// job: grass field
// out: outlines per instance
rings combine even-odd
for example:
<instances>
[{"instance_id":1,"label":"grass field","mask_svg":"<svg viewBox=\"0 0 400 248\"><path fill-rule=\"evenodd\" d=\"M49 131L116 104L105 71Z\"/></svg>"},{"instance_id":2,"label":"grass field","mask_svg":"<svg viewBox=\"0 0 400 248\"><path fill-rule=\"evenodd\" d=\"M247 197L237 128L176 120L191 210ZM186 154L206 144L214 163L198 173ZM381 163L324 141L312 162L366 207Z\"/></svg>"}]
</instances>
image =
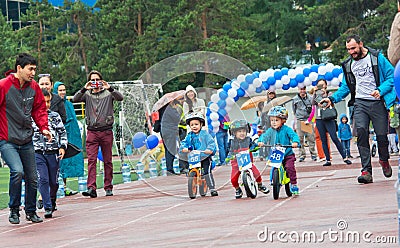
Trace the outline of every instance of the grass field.
<instances>
[{"instance_id":1,"label":"grass field","mask_svg":"<svg viewBox=\"0 0 400 248\"><path fill-rule=\"evenodd\" d=\"M0 168L0 209L3 209L8 207L9 195L8 196L9 180L9 168ZM114 169L113 185L119 184L124 182L123 181L121 171L121 163L118 161L113 161ZM72 189L76 191L78 190L78 178L70 178L68 179L67 180L67 186ZM103 185L103 175L98 173L97 178L97 187L102 189ZM132 181L133 181L137 180L137 176L136 174L132 172L131 177ZM100 172L99 168L97 168L97 172ZM85 163L85 168L87 168L87 166ZM136 165L136 160L135 163Z\"/></svg>"}]
</instances>

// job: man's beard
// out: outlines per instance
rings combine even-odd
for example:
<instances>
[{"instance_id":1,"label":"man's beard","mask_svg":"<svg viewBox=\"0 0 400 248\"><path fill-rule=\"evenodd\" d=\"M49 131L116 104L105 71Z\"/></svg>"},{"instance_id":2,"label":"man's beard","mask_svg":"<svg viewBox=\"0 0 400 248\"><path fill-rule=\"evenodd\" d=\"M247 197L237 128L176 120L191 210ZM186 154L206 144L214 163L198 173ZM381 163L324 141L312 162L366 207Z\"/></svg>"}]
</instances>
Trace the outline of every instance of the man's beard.
<instances>
[{"instance_id":1,"label":"man's beard","mask_svg":"<svg viewBox=\"0 0 400 248\"><path fill-rule=\"evenodd\" d=\"M353 57L354 60L358 60L362 59L362 54L363 56L362 51L360 48L359 52L358 52L356 57Z\"/></svg>"}]
</instances>

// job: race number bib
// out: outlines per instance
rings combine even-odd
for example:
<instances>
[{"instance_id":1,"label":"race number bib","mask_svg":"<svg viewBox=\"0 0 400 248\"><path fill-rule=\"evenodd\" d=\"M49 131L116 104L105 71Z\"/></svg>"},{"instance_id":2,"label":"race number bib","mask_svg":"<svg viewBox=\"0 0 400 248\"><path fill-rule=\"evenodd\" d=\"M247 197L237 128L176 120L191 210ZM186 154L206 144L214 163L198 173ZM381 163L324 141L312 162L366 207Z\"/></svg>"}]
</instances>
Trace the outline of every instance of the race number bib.
<instances>
[{"instance_id":1,"label":"race number bib","mask_svg":"<svg viewBox=\"0 0 400 248\"><path fill-rule=\"evenodd\" d=\"M249 150L245 150L247 151L242 151L237 154L236 153L236 157L238 165L240 171L251 168L252 166L251 157L250 159L250 154Z\"/></svg>"},{"instance_id":2,"label":"race number bib","mask_svg":"<svg viewBox=\"0 0 400 248\"><path fill-rule=\"evenodd\" d=\"M189 153L188 158L189 167L192 168L196 168L201 167L201 160L200 151L193 151Z\"/></svg>"},{"instance_id":3,"label":"race number bib","mask_svg":"<svg viewBox=\"0 0 400 248\"><path fill-rule=\"evenodd\" d=\"M273 167L279 168L284 158L284 154L286 149L283 147L272 147L271 150L271 154L269 157L269 165Z\"/></svg>"}]
</instances>

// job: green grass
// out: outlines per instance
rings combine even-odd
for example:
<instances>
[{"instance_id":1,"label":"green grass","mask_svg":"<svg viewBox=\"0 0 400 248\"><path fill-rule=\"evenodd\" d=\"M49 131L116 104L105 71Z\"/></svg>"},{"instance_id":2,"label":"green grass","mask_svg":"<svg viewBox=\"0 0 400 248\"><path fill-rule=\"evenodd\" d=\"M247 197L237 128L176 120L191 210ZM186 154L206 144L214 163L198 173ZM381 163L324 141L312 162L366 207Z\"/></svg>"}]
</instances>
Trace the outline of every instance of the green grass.
<instances>
[{"instance_id":1,"label":"green grass","mask_svg":"<svg viewBox=\"0 0 400 248\"><path fill-rule=\"evenodd\" d=\"M9 197L8 193L9 183L9 168L0 168L0 209L8 208ZM113 185L124 183L123 182L121 171L121 165L120 161L113 161L114 168ZM67 181L67 186L72 189L78 191L78 178L68 178ZM96 182L98 188L103 188L103 175L99 173L99 162L96 169L98 173ZM137 180L137 175L133 171L131 174L131 180L133 181ZM136 165L136 161L130 166ZM87 166L85 163L85 169Z\"/></svg>"}]
</instances>

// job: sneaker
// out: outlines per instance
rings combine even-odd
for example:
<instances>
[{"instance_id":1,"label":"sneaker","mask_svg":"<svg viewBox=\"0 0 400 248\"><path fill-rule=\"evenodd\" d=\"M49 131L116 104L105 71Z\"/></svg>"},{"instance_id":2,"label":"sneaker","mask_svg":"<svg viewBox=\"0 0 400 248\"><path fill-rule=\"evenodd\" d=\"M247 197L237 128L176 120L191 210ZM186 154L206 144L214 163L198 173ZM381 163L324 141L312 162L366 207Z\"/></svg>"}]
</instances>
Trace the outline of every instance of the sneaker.
<instances>
[{"instance_id":1,"label":"sneaker","mask_svg":"<svg viewBox=\"0 0 400 248\"><path fill-rule=\"evenodd\" d=\"M331 162L330 161L326 161L323 165L324 166L331 166Z\"/></svg>"},{"instance_id":2,"label":"sneaker","mask_svg":"<svg viewBox=\"0 0 400 248\"><path fill-rule=\"evenodd\" d=\"M44 217L47 218L52 218L52 213L53 213L52 209L45 209L45 212Z\"/></svg>"},{"instance_id":3,"label":"sneaker","mask_svg":"<svg viewBox=\"0 0 400 248\"><path fill-rule=\"evenodd\" d=\"M38 199L37 202L37 207L38 209L42 209L43 207L43 201L40 199Z\"/></svg>"},{"instance_id":4,"label":"sneaker","mask_svg":"<svg viewBox=\"0 0 400 248\"><path fill-rule=\"evenodd\" d=\"M106 196L113 196L113 191L111 189L107 189L106 192Z\"/></svg>"},{"instance_id":5,"label":"sneaker","mask_svg":"<svg viewBox=\"0 0 400 248\"><path fill-rule=\"evenodd\" d=\"M19 220L20 215L19 213L19 209L17 209L11 208L10 211L9 218L9 222L12 224L19 224L20 222L20 218Z\"/></svg>"},{"instance_id":6,"label":"sneaker","mask_svg":"<svg viewBox=\"0 0 400 248\"><path fill-rule=\"evenodd\" d=\"M299 189L297 185L291 185L290 189L292 194L295 195L299 195Z\"/></svg>"},{"instance_id":7,"label":"sneaker","mask_svg":"<svg viewBox=\"0 0 400 248\"><path fill-rule=\"evenodd\" d=\"M299 160L299 162L304 162L305 158L306 157L300 157Z\"/></svg>"},{"instance_id":8,"label":"sneaker","mask_svg":"<svg viewBox=\"0 0 400 248\"><path fill-rule=\"evenodd\" d=\"M211 192L211 196L218 196L218 193L216 189L211 189L210 192Z\"/></svg>"},{"instance_id":9,"label":"sneaker","mask_svg":"<svg viewBox=\"0 0 400 248\"><path fill-rule=\"evenodd\" d=\"M26 220L28 221L32 221L34 223L38 223L43 222L43 219L39 217L36 213L37 212L33 212L33 213L26 214Z\"/></svg>"},{"instance_id":10,"label":"sneaker","mask_svg":"<svg viewBox=\"0 0 400 248\"><path fill-rule=\"evenodd\" d=\"M57 209L56 199L51 199L52 206L52 210L53 212L58 210Z\"/></svg>"},{"instance_id":11,"label":"sneaker","mask_svg":"<svg viewBox=\"0 0 400 248\"><path fill-rule=\"evenodd\" d=\"M235 198L237 199L242 198L243 193L240 187L236 189L235 194Z\"/></svg>"},{"instance_id":12,"label":"sneaker","mask_svg":"<svg viewBox=\"0 0 400 248\"><path fill-rule=\"evenodd\" d=\"M311 157L313 161L317 161L317 157L313 155Z\"/></svg>"},{"instance_id":13,"label":"sneaker","mask_svg":"<svg viewBox=\"0 0 400 248\"><path fill-rule=\"evenodd\" d=\"M326 161L326 158L321 158L316 161L318 162L322 162Z\"/></svg>"},{"instance_id":14,"label":"sneaker","mask_svg":"<svg viewBox=\"0 0 400 248\"><path fill-rule=\"evenodd\" d=\"M78 191L74 191L69 188L67 188L64 190L65 196L70 196L75 195L79 192Z\"/></svg>"},{"instance_id":15,"label":"sneaker","mask_svg":"<svg viewBox=\"0 0 400 248\"><path fill-rule=\"evenodd\" d=\"M265 185L261 184L258 185L258 190L263 193L266 194L268 194L270 191Z\"/></svg>"},{"instance_id":16,"label":"sneaker","mask_svg":"<svg viewBox=\"0 0 400 248\"><path fill-rule=\"evenodd\" d=\"M96 190L95 190L91 188L89 188L86 192L82 192L82 195L85 196L90 196L91 198L95 198L97 197L97 193Z\"/></svg>"},{"instance_id":17,"label":"sneaker","mask_svg":"<svg viewBox=\"0 0 400 248\"><path fill-rule=\"evenodd\" d=\"M388 161L383 161L379 160L379 164L381 165L384 176L388 178L392 176L392 169Z\"/></svg>"},{"instance_id":18,"label":"sneaker","mask_svg":"<svg viewBox=\"0 0 400 248\"><path fill-rule=\"evenodd\" d=\"M367 171L363 171L361 175L361 176L358 177L358 182L361 183L365 184L372 183L373 183L373 179L371 174Z\"/></svg>"},{"instance_id":19,"label":"sneaker","mask_svg":"<svg viewBox=\"0 0 400 248\"><path fill-rule=\"evenodd\" d=\"M348 165L352 164L352 162L350 160L346 159L342 160Z\"/></svg>"}]
</instances>

